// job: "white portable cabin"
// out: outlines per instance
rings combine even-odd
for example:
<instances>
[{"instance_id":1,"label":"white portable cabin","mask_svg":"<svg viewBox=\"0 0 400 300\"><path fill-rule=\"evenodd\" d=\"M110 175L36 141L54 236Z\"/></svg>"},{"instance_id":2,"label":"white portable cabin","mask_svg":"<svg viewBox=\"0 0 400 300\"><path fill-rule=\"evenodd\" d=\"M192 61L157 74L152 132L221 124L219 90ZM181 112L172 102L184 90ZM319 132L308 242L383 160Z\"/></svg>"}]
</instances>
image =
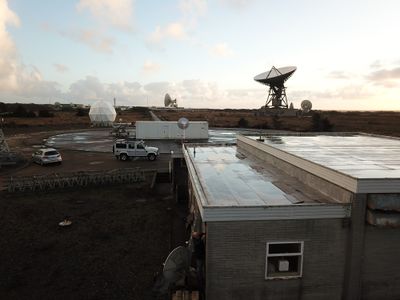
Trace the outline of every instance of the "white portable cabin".
<instances>
[{"instance_id":1,"label":"white portable cabin","mask_svg":"<svg viewBox=\"0 0 400 300\"><path fill-rule=\"evenodd\" d=\"M208 139L208 121L190 121L189 125L186 129L182 129L178 127L178 122L174 121L136 121L136 138L139 139L200 139Z\"/></svg>"}]
</instances>

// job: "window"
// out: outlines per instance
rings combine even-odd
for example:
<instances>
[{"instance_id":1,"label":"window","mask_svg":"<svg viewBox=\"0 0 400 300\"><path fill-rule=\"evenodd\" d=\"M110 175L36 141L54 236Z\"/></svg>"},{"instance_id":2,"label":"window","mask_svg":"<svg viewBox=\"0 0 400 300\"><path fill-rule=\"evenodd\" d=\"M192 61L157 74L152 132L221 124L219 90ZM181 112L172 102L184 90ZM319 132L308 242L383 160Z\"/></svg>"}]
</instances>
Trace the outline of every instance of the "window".
<instances>
[{"instance_id":1,"label":"window","mask_svg":"<svg viewBox=\"0 0 400 300\"><path fill-rule=\"evenodd\" d=\"M44 153L45 156L57 155L60 154L56 151L49 151Z\"/></svg>"},{"instance_id":2,"label":"window","mask_svg":"<svg viewBox=\"0 0 400 300\"><path fill-rule=\"evenodd\" d=\"M265 279L279 279L298 278L302 276L303 252L303 242L297 242L267 242L266 255L266 262Z\"/></svg>"},{"instance_id":3,"label":"window","mask_svg":"<svg viewBox=\"0 0 400 300\"><path fill-rule=\"evenodd\" d=\"M116 148L119 149L125 149L126 148L126 144L122 144L118 143L117 145L116 143Z\"/></svg>"},{"instance_id":4,"label":"window","mask_svg":"<svg viewBox=\"0 0 400 300\"><path fill-rule=\"evenodd\" d=\"M137 149L144 149L144 145L142 144L137 144Z\"/></svg>"},{"instance_id":5,"label":"window","mask_svg":"<svg viewBox=\"0 0 400 300\"><path fill-rule=\"evenodd\" d=\"M128 148L131 149L135 149L135 144L128 144Z\"/></svg>"}]
</instances>

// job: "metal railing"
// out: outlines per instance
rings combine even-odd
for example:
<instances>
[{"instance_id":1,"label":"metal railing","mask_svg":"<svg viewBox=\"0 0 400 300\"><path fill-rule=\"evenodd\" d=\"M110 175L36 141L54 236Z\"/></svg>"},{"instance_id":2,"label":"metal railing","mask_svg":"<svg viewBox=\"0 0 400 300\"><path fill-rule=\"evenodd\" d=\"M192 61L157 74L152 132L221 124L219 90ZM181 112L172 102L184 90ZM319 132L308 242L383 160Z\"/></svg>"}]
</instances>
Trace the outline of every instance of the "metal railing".
<instances>
[{"instance_id":1,"label":"metal railing","mask_svg":"<svg viewBox=\"0 0 400 300\"><path fill-rule=\"evenodd\" d=\"M64 189L77 187L113 185L120 184L142 183L147 180L151 183L157 172L156 170L142 170L139 168L126 168L124 169L119 169L100 171L88 171L69 173L58 173L35 176L11 177L9 179L6 183L5 190L11 193L25 192L46 191Z\"/></svg>"}]
</instances>

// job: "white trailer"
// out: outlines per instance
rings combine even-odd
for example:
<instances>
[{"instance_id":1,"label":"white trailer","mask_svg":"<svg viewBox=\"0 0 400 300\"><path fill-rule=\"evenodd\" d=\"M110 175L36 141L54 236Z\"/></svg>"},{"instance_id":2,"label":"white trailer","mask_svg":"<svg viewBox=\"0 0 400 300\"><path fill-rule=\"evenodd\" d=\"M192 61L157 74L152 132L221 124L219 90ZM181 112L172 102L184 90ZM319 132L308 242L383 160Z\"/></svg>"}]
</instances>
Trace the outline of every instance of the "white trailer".
<instances>
[{"instance_id":1,"label":"white trailer","mask_svg":"<svg viewBox=\"0 0 400 300\"><path fill-rule=\"evenodd\" d=\"M208 139L208 122L204 121L190 121L188 126L185 130L178 128L178 122L174 121L136 121L136 139L146 139L144 140L153 139Z\"/></svg>"}]
</instances>

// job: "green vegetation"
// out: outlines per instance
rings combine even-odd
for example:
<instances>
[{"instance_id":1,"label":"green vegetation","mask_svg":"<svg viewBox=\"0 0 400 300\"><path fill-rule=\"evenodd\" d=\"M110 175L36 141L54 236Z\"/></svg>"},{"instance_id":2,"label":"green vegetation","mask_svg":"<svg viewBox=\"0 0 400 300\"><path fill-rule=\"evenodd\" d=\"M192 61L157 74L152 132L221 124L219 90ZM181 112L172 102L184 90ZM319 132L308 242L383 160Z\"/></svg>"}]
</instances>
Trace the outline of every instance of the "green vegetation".
<instances>
[{"instance_id":1,"label":"green vegetation","mask_svg":"<svg viewBox=\"0 0 400 300\"><path fill-rule=\"evenodd\" d=\"M322 117L320 113L315 112L312 117L312 131L321 132L328 131L332 131L333 127L333 125L329 120L327 117Z\"/></svg>"},{"instance_id":2,"label":"green vegetation","mask_svg":"<svg viewBox=\"0 0 400 300\"><path fill-rule=\"evenodd\" d=\"M238 122L238 126L241 128L247 128L249 124L248 120L242 117L243 118L240 118Z\"/></svg>"}]
</instances>

